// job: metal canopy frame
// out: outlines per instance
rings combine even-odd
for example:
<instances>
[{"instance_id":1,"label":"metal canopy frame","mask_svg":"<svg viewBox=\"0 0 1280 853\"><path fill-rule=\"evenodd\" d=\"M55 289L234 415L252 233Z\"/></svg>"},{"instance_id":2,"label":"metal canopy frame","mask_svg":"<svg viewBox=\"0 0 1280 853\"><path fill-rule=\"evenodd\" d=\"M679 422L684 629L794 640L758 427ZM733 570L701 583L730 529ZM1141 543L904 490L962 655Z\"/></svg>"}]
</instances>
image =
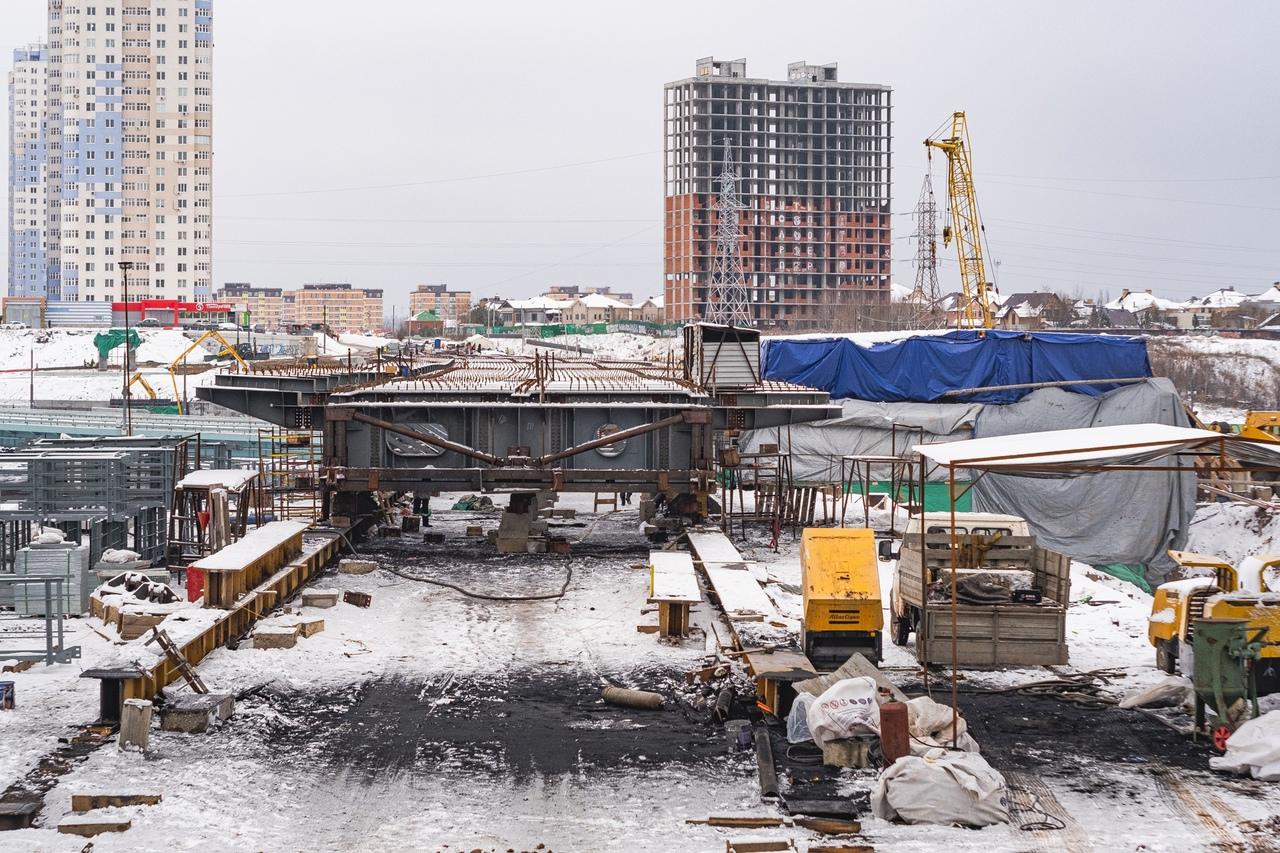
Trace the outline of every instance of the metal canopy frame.
<instances>
[{"instance_id":1,"label":"metal canopy frame","mask_svg":"<svg viewBox=\"0 0 1280 853\"><path fill-rule=\"evenodd\" d=\"M1077 445L1055 449L947 459L941 465L947 469L951 572L951 703L953 714L952 747L956 745L958 718L958 606L957 602L958 542L956 527L955 473L958 467L980 472L979 477L994 473L1016 476L1050 476L1054 473L1071 476L1118 471L1178 471L1195 473L1194 466L1150 464L1166 458L1194 458L1215 457L1223 466L1217 470L1280 472L1280 445L1240 438L1205 430L1193 430L1204 434L1199 438L1188 436L1182 440L1169 438L1145 441L1094 443L1086 441ZM1255 447L1276 458L1275 466L1226 466L1229 447ZM1152 455L1145 463L1109 462L1105 460L1067 459L1055 462L1045 457L1071 457L1096 453L1112 453L1125 450L1150 451ZM923 494L926 466L922 460L931 458L929 449L966 442L940 442L935 444L916 445L913 449L921 461L920 486ZM1080 433L1083 440L1100 427L1058 431L1064 433ZM922 559L922 591L927 589L928 563ZM920 531L922 555L926 528L922 508ZM922 625L928 606L927 595L922 594ZM928 683L928 665L922 665L926 690ZM1168 425L1150 424L1154 428L1162 428ZM1167 452L1159 452L1159 447L1168 447ZM1025 464L1018 464L1017 460L1028 460Z\"/></svg>"}]
</instances>

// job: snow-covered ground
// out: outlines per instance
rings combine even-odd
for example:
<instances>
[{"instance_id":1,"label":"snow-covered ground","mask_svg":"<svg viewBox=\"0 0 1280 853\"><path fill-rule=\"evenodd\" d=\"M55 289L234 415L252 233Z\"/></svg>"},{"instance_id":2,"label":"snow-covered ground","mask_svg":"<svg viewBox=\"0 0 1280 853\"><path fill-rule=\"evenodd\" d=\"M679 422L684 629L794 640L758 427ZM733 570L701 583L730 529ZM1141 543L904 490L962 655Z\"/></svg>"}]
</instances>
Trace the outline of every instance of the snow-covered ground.
<instances>
[{"instance_id":1,"label":"snow-covered ground","mask_svg":"<svg viewBox=\"0 0 1280 853\"><path fill-rule=\"evenodd\" d=\"M203 662L199 671L212 690L265 689L240 703L232 720L209 735L184 735L153 730L151 754L122 753L109 743L64 777L47 797L41 828L5 834L13 850L80 850L51 829L68 811L72 792L163 792L160 805L128 809L132 830L94 838L94 851L408 849L451 850L724 850L726 839L790 837L816 844L818 837L798 829L729 831L684 823L716 814L777 814L759 799L753 755L728 753L721 730L675 708L662 712L629 711L600 704L596 691L605 682L674 694L717 643L709 604L694 609L694 636L676 646L634 629L657 620L646 608L646 548L634 509L598 516L590 513L591 495L561 497L580 514L557 531L575 541L573 558L496 557L484 541L464 536L467 525L496 526L498 514L444 510L456 496L435 498L431 530L447 534L444 546L396 540L361 546L384 564L500 596L555 592L572 569L564 599L538 602L486 602L389 573L323 576L315 586L369 592L374 602L367 611L348 604L313 612L325 620L325 630L289 650L219 649ZM1112 850L1185 851L1221 849L1223 830L1211 831L1169 791L1159 754L1142 754L1141 726L1155 726L1134 714L1111 726L1135 725L1134 755L1110 762L1078 758L1079 771L1042 774L1045 785L1076 822L1064 833L895 825L864 815L864 840L881 850ZM1068 617L1069 671L1117 670L1108 689L1120 694L1159 678L1145 634L1149 595L1075 564ZM13 779L96 711L96 683L76 675L114 649L83 621L73 623L85 657L74 663L17 674L18 710L0 714L0 770ZM1215 814L1258 822L1280 812L1279 792L1191 769L1179 772L1179 791L1213 791ZM758 529L740 549L766 568L769 593L789 625L800 617L798 541L785 532L776 554ZM1047 677L1045 669L962 673L965 685L1005 687ZM898 680L917 678L911 648L886 645L885 671ZM875 781L871 771L848 771L841 785L848 792L866 791ZM1055 730L1037 729L1038 754L1055 755ZM1266 836L1228 837L1242 849ZM1087 716L1133 714L1109 710L1075 712Z\"/></svg>"},{"instance_id":2,"label":"snow-covered ground","mask_svg":"<svg viewBox=\"0 0 1280 853\"><path fill-rule=\"evenodd\" d=\"M1259 556L1280 553L1280 518L1270 510L1240 503L1223 502L1200 506L1190 525L1187 550L1221 557L1235 566L1246 556Z\"/></svg>"},{"instance_id":3,"label":"snow-covered ground","mask_svg":"<svg viewBox=\"0 0 1280 853\"><path fill-rule=\"evenodd\" d=\"M632 333L614 332L605 334L583 335L562 335L545 338L493 338L483 339L482 348L511 354L528 355L537 352L547 353L549 347L540 347L538 343L548 343L560 347L581 348L583 354L591 357L636 360L664 360L673 352L678 358L682 348L681 339L677 337L655 337Z\"/></svg>"}]
</instances>

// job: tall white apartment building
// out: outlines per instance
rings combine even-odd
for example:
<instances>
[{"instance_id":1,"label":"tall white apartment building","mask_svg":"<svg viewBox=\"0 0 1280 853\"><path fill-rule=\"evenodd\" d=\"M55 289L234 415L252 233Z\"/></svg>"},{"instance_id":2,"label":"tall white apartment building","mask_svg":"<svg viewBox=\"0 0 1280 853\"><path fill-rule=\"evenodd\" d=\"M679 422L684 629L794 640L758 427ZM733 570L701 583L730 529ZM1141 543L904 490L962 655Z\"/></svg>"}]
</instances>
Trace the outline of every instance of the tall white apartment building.
<instances>
[{"instance_id":1,"label":"tall white apartment building","mask_svg":"<svg viewBox=\"0 0 1280 853\"><path fill-rule=\"evenodd\" d=\"M129 274L128 298L203 301L212 295L212 0L48 0L48 288L51 300L120 302L124 297L121 260L135 263Z\"/></svg>"},{"instance_id":2,"label":"tall white apartment building","mask_svg":"<svg viewBox=\"0 0 1280 853\"><path fill-rule=\"evenodd\" d=\"M46 246L47 210L46 206L47 166L46 112L47 104L47 52L44 45L31 45L13 51L13 65L8 78L9 112L9 161L8 212L9 241L7 292L10 297L45 297L47 282Z\"/></svg>"}]
</instances>

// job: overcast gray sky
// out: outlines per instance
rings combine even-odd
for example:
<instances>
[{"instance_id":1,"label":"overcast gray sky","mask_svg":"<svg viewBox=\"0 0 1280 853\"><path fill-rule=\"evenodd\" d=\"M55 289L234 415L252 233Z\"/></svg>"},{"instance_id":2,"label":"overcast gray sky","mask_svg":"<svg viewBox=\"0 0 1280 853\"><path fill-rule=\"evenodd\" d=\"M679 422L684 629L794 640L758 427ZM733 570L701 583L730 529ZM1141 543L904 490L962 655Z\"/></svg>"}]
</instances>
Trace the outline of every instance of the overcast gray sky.
<instances>
[{"instance_id":1,"label":"overcast gray sky","mask_svg":"<svg viewBox=\"0 0 1280 853\"><path fill-rule=\"evenodd\" d=\"M1256 293L1280 277L1280 88L1280 4L1148 2L820 2L798 3L418 2L414 0L216 0L215 5L215 283L242 281L289 287L320 279L388 289L388 309L417 283L445 283L484 295L527 296L556 283L607 284L643 295L661 292L661 110L663 82L690 76L697 57L746 58L751 77L784 77L787 61L838 62L841 80L887 83L894 88L895 281L912 284L911 216L925 167L924 137L959 108L968 111L978 196L1002 292L1051 289L1091 296L1129 286L1183 299L1225 285ZM44 38L45 0L0 0L0 48ZM949 252L941 269L944 290L957 286L957 270ZM935 187L944 191L944 174L935 163Z\"/></svg>"}]
</instances>

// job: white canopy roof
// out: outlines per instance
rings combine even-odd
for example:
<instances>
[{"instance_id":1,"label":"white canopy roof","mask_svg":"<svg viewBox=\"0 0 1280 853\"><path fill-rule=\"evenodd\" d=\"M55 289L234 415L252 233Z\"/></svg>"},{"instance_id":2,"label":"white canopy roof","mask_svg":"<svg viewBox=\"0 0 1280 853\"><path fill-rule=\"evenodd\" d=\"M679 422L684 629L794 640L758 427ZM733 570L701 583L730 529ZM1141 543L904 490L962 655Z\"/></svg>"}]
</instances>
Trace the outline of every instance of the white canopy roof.
<instances>
[{"instance_id":1,"label":"white canopy roof","mask_svg":"<svg viewBox=\"0 0 1280 853\"><path fill-rule=\"evenodd\" d=\"M1047 431L914 446L914 450L935 463L960 467L1027 472L1051 470L1083 465L1138 464L1224 440L1234 444L1240 440L1207 430L1148 423ZM1276 461L1280 464L1280 451L1273 451Z\"/></svg>"}]
</instances>

